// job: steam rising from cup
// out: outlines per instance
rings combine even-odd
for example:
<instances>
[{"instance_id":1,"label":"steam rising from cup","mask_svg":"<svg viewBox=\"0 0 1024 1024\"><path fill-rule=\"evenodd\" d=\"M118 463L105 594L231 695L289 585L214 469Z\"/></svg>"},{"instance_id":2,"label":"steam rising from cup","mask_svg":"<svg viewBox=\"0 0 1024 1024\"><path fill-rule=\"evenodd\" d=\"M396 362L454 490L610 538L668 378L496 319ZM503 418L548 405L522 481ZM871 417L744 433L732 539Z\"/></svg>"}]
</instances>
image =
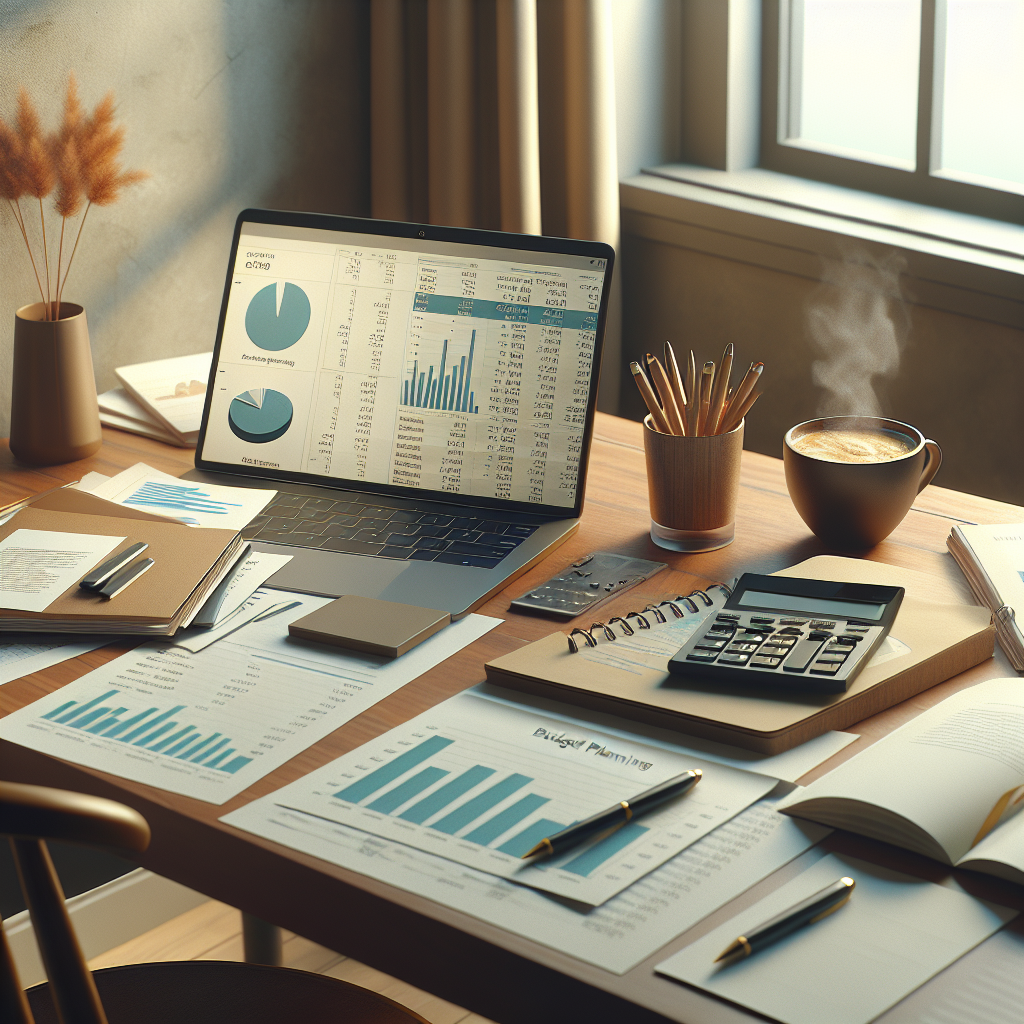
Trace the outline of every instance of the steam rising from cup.
<instances>
[{"instance_id":1,"label":"steam rising from cup","mask_svg":"<svg viewBox=\"0 0 1024 1024\"><path fill-rule=\"evenodd\" d=\"M894 252L879 260L859 245L845 249L841 260L825 259L821 284L811 295L807 309L807 328L819 356L812 365L812 381L826 392L818 408L818 415L852 415L875 416L883 413L874 380L892 378L898 373L901 353L909 330L909 318L900 289L900 275L905 268L905 258Z\"/></svg>"}]
</instances>

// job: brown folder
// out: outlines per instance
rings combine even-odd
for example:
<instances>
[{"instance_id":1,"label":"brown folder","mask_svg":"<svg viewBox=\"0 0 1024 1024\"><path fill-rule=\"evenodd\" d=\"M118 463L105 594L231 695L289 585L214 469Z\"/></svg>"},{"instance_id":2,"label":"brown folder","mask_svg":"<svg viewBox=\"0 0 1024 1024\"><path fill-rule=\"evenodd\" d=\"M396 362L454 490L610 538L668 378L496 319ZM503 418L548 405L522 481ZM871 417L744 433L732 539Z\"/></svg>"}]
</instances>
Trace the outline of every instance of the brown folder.
<instances>
[{"instance_id":1,"label":"brown folder","mask_svg":"<svg viewBox=\"0 0 1024 1024\"><path fill-rule=\"evenodd\" d=\"M697 684L671 677L667 671L624 672L569 653L564 633L556 633L486 664L487 678L495 683L769 754L781 752L832 729L843 729L992 657L995 635L988 609L966 604L936 604L916 596L928 592L928 575L870 561L820 555L776 575L905 586L907 591L890 634L910 648L909 653L863 670L846 693L822 695L781 694L771 697L740 687L698 689ZM943 585L933 579L933 590Z\"/></svg>"},{"instance_id":2,"label":"brown folder","mask_svg":"<svg viewBox=\"0 0 1024 1024\"><path fill-rule=\"evenodd\" d=\"M131 519L155 522L172 523L181 526L186 525L176 520L139 509L120 505L87 492L68 487L47 492L31 502L28 507L50 511L109 516L124 519Z\"/></svg>"},{"instance_id":3,"label":"brown folder","mask_svg":"<svg viewBox=\"0 0 1024 1024\"><path fill-rule=\"evenodd\" d=\"M103 500L103 504L130 515L96 515L99 505L83 500L94 496L82 494L71 503L92 508L93 512L56 511L29 505L0 528L0 541L19 529L125 537L111 555L143 540L150 546L143 555L154 560L154 567L110 601L74 585L40 614L0 608L0 630L97 633L135 633L170 635L199 604L206 599L218 576L237 553L242 542L238 532L229 529L195 529L143 512L139 513Z\"/></svg>"}]
</instances>

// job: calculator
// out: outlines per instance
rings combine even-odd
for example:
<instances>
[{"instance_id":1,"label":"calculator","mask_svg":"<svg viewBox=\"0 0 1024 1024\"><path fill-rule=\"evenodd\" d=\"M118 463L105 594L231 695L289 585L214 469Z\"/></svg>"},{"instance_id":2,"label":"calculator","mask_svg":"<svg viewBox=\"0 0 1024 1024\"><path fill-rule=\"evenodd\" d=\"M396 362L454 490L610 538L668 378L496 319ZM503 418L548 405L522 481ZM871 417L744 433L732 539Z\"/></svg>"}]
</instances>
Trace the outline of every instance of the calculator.
<instances>
[{"instance_id":1,"label":"calculator","mask_svg":"<svg viewBox=\"0 0 1024 1024\"><path fill-rule=\"evenodd\" d=\"M799 690L806 692L837 693L846 691L887 635L904 596L904 588L751 574L741 576L724 606L706 620L669 662L668 671L676 676L743 684L754 688Z\"/></svg>"}]
</instances>

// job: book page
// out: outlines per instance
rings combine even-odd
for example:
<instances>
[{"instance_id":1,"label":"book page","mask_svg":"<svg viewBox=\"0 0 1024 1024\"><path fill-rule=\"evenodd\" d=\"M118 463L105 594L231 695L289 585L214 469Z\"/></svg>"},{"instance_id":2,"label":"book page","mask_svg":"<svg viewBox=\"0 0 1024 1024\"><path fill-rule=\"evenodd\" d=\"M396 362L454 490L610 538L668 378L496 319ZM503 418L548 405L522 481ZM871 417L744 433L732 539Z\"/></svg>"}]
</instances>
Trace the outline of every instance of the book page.
<instances>
[{"instance_id":1,"label":"book page","mask_svg":"<svg viewBox=\"0 0 1024 1024\"><path fill-rule=\"evenodd\" d=\"M1010 524L1012 525L960 526L961 531L1003 603L1015 609L1020 616L1024 619L1024 524Z\"/></svg>"},{"instance_id":2,"label":"book page","mask_svg":"<svg viewBox=\"0 0 1024 1024\"><path fill-rule=\"evenodd\" d=\"M979 870L1020 884L1024 882L1024 814L1016 813L979 842L957 865L970 870Z\"/></svg>"},{"instance_id":3,"label":"book page","mask_svg":"<svg viewBox=\"0 0 1024 1024\"><path fill-rule=\"evenodd\" d=\"M788 799L781 808L791 813L885 839L924 852L930 852L907 840L913 833L909 828L900 836L900 822L892 819L895 814L916 825L934 839L951 864L960 860L984 832L985 824L1003 796L1024 783L1024 691L1018 679L989 680L949 698Z\"/></svg>"}]
</instances>

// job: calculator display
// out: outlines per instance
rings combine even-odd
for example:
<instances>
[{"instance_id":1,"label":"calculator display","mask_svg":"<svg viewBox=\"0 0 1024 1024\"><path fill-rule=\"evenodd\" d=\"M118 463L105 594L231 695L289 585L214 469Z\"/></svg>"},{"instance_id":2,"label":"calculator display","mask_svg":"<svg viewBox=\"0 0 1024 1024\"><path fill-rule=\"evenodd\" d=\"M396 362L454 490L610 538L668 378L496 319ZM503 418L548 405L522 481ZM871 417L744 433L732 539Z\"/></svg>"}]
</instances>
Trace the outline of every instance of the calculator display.
<instances>
[{"instance_id":1,"label":"calculator display","mask_svg":"<svg viewBox=\"0 0 1024 1024\"><path fill-rule=\"evenodd\" d=\"M884 604L874 604L856 601L846 601L815 597L809 597L747 590L743 592L737 602L740 606L775 609L781 611L845 618L850 617L879 621L887 606Z\"/></svg>"}]
</instances>

